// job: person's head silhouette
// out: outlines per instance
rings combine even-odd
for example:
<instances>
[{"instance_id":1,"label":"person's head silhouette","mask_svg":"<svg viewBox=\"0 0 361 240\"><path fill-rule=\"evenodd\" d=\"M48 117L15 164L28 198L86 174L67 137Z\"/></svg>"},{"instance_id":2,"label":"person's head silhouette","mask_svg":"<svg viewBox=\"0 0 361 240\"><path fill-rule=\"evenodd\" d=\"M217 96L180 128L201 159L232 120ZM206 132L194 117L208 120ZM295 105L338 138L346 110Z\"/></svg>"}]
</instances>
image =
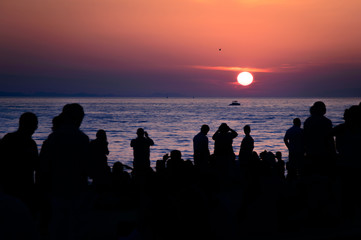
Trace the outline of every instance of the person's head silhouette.
<instances>
[{"instance_id":1,"label":"person's head silhouette","mask_svg":"<svg viewBox=\"0 0 361 240\"><path fill-rule=\"evenodd\" d=\"M326 106L322 101L318 101L314 103L312 107L313 107L312 112L313 110L314 115L321 116L325 115L326 113ZM312 113L311 114L312 116Z\"/></svg>"},{"instance_id":2,"label":"person's head silhouette","mask_svg":"<svg viewBox=\"0 0 361 240\"><path fill-rule=\"evenodd\" d=\"M360 124L361 120L361 110L359 106L355 105L354 105L349 108L345 110L344 117L345 122L353 124Z\"/></svg>"},{"instance_id":3,"label":"person's head silhouette","mask_svg":"<svg viewBox=\"0 0 361 240\"><path fill-rule=\"evenodd\" d=\"M84 112L83 108L80 104L74 103L70 104L66 104L63 108L61 115L62 119L63 119L64 123L73 125L77 127L81 127L80 126L84 117Z\"/></svg>"},{"instance_id":4,"label":"person's head silhouette","mask_svg":"<svg viewBox=\"0 0 361 240\"><path fill-rule=\"evenodd\" d=\"M282 160L282 153L279 151L277 151L275 155L275 156L279 162L280 161Z\"/></svg>"},{"instance_id":5,"label":"person's head silhouette","mask_svg":"<svg viewBox=\"0 0 361 240\"><path fill-rule=\"evenodd\" d=\"M123 172L124 170L124 165L120 162L118 161L114 163L112 169L112 173L115 174L119 174Z\"/></svg>"},{"instance_id":6,"label":"person's head silhouette","mask_svg":"<svg viewBox=\"0 0 361 240\"><path fill-rule=\"evenodd\" d=\"M144 129L142 128L138 128L136 133L138 137L143 137L145 133Z\"/></svg>"},{"instance_id":7,"label":"person's head silhouette","mask_svg":"<svg viewBox=\"0 0 361 240\"><path fill-rule=\"evenodd\" d=\"M107 141L107 136L105 131L101 129L99 130L98 130L96 134L96 138L103 141Z\"/></svg>"},{"instance_id":8,"label":"person's head silhouette","mask_svg":"<svg viewBox=\"0 0 361 240\"><path fill-rule=\"evenodd\" d=\"M219 131L222 133L225 133L229 131L229 127L226 123L222 123L219 127Z\"/></svg>"},{"instance_id":9,"label":"person's head silhouette","mask_svg":"<svg viewBox=\"0 0 361 240\"><path fill-rule=\"evenodd\" d=\"M181 156L181 152L178 150L172 150L170 153L170 155L171 159L176 160L180 160L182 155Z\"/></svg>"},{"instance_id":10,"label":"person's head silhouette","mask_svg":"<svg viewBox=\"0 0 361 240\"><path fill-rule=\"evenodd\" d=\"M251 129L249 125L245 125L243 129L244 129L244 133L247 135L249 135L251 131Z\"/></svg>"},{"instance_id":11,"label":"person's head silhouette","mask_svg":"<svg viewBox=\"0 0 361 240\"><path fill-rule=\"evenodd\" d=\"M52 120L52 130L55 131L60 128L63 122L62 117L61 115L57 115L59 116L55 116Z\"/></svg>"},{"instance_id":12,"label":"person's head silhouette","mask_svg":"<svg viewBox=\"0 0 361 240\"><path fill-rule=\"evenodd\" d=\"M28 112L26 112L22 114L19 119L19 127L18 131L31 136L35 131L38 127L38 121L37 117L34 113Z\"/></svg>"},{"instance_id":13,"label":"person's head silhouette","mask_svg":"<svg viewBox=\"0 0 361 240\"><path fill-rule=\"evenodd\" d=\"M208 135L206 134L208 133L210 129L208 125L202 125L201 127L201 131L204 135Z\"/></svg>"},{"instance_id":14,"label":"person's head silhouette","mask_svg":"<svg viewBox=\"0 0 361 240\"><path fill-rule=\"evenodd\" d=\"M299 118L295 118L294 120L293 118L293 122L294 126L300 127L301 125L301 120Z\"/></svg>"}]
</instances>

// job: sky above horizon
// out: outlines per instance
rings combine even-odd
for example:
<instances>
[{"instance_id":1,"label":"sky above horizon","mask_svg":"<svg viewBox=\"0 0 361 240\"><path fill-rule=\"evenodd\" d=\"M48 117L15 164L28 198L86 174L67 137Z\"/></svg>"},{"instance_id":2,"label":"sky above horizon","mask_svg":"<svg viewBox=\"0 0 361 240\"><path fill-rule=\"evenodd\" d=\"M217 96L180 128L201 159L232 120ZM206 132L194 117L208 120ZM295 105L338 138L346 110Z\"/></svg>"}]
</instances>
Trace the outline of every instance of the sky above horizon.
<instances>
[{"instance_id":1,"label":"sky above horizon","mask_svg":"<svg viewBox=\"0 0 361 240\"><path fill-rule=\"evenodd\" d=\"M70 94L80 93L121 96L183 96L216 97L299 96L303 97L324 96L361 96L361 14L361 0L333 0L185 0L180 1L148 0L1 0L0 5L0 92L38 93L43 92ZM241 71L250 71L254 77L254 83L246 87L239 85L236 78Z\"/></svg>"}]
</instances>

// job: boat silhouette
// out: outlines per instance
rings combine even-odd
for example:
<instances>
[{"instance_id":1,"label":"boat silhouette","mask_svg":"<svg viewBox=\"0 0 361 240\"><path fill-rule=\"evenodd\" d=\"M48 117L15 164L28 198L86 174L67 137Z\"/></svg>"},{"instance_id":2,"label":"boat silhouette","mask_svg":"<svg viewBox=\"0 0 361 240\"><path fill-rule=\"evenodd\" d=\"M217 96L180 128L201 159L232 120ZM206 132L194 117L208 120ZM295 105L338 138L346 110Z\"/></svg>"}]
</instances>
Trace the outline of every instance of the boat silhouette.
<instances>
[{"instance_id":1,"label":"boat silhouette","mask_svg":"<svg viewBox=\"0 0 361 240\"><path fill-rule=\"evenodd\" d=\"M236 105L240 105L241 104L237 101L232 101L232 103L228 105L232 106Z\"/></svg>"}]
</instances>

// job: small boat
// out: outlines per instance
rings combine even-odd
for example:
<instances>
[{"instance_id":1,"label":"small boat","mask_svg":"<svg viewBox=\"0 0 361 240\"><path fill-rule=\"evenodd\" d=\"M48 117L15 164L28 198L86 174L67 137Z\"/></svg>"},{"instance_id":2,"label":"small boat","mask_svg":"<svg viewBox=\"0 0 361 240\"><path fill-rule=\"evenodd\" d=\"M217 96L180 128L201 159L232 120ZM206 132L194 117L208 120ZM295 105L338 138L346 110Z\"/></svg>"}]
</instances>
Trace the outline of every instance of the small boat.
<instances>
[{"instance_id":1,"label":"small boat","mask_svg":"<svg viewBox=\"0 0 361 240\"><path fill-rule=\"evenodd\" d=\"M232 103L228 105L231 105L229 106L234 105L239 105L241 104L237 101L232 101Z\"/></svg>"}]
</instances>

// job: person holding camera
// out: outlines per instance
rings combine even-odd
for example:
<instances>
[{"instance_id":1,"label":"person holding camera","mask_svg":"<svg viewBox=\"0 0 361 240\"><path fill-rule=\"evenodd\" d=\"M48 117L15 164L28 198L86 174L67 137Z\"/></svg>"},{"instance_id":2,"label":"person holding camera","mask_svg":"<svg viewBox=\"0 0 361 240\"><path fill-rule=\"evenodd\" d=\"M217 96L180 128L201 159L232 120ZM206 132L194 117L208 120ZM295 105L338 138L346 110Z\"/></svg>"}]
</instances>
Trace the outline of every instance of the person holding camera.
<instances>
[{"instance_id":1,"label":"person holding camera","mask_svg":"<svg viewBox=\"0 0 361 240\"><path fill-rule=\"evenodd\" d=\"M214 153L216 160L216 164L220 169L221 170L226 170L232 167L232 166L235 162L235 154L233 150L232 143L233 145L233 139L237 137L238 133L234 130L229 127L226 123L222 123L214 134L212 138L215 142L214 149Z\"/></svg>"},{"instance_id":2,"label":"person holding camera","mask_svg":"<svg viewBox=\"0 0 361 240\"><path fill-rule=\"evenodd\" d=\"M134 158L133 163L133 167L135 171L144 171L149 169L150 167L150 146L153 146L154 144L153 140L149 137L147 132L142 128L138 128L137 133L137 138L131 140L131 144L130 145L133 149Z\"/></svg>"}]
</instances>

